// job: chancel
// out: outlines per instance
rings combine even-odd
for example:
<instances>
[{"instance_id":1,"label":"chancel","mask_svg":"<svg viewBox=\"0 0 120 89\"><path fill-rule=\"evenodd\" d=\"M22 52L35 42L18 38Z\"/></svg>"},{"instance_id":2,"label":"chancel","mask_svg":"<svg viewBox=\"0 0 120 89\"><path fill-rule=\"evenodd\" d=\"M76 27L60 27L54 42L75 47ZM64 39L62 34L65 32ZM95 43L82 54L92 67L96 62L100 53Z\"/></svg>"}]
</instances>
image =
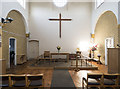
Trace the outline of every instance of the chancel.
<instances>
[{"instance_id":1,"label":"chancel","mask_svg":"<svg viewBox=\"0 0 120 89\"><path fill-rule=\"evenodd\" d=\"M35 89L50 88L48 89L59 88L61 89L66 88L71 89L84 88L91 89L95 88L106 89L119 89L120 87L120 26L120 9L119 11L120 5L120 0L113 1L111 0L73 0L75 1L69 0L0 0L0 66L1 64L0 71L0 88L5 89Z\"/></svg>"}]
</instances>

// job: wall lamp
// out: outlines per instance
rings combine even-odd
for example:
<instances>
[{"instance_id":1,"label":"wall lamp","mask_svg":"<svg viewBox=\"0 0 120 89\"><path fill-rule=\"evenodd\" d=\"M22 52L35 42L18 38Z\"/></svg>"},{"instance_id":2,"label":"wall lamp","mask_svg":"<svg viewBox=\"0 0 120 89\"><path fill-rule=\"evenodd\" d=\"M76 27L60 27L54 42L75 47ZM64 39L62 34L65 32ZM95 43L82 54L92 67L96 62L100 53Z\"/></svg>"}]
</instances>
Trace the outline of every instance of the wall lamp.
<instances>
[{"instance_id":1,"label":"wall lamp","mask_svg":"<svg viewBox=\"0 0 120 89\"><path fill-rule=\"evenodd\" d=\"M12 18L8 17L6 18L1 18L1 22L4 24L5 23L10 23L14 20Z\"/></svg>"}]
</instances>

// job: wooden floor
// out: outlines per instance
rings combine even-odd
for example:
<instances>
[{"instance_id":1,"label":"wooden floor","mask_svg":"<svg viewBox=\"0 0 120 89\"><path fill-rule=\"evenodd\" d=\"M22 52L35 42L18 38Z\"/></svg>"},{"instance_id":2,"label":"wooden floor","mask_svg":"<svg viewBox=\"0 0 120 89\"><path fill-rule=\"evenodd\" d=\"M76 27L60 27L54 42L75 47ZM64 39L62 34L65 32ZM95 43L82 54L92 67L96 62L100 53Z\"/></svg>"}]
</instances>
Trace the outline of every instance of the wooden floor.
<instances>
[{"instance_id":1,"label":"wooden floor","mask_svg":"<svg viewBox=\"0 0 120 89\"><path fill-rule=\"evenodd\" d=\"M70 70L69 72L73 80L76 87L82 87L82 79L83 77L87 77L87 73L108 73L107 68L108 70L108 67L104 65L97 64L96 62L93 62L94 65L98 66L98 70L81 70L77 72L73 71L75 70Z\"/></svg>"},{"instance_id":2,"label":"wooden floor","mask_svg":"<svg viewBox=\"0 0 120 89\"><path fill-rule=\"evenodd\" d=\"M45 82L45 86L43 87L50 87L51 85L53 70L54 69L50 69L44 68L39 69L37 68L38 67L34 68L27 66L31 64L32 62L33 64L33 61L28 61L28 62L22 65L19 65L15 67L11 67L13 68L7 70L8 75L9 74L13 73L14 74L36 74L43 73L44 75ZM73 80L76 87L82 87L82 78L87 76L87 73L107 73L107 66L98 64L95 62L92 63L97 66L98 66L99 69L97 70L81 70L77 72L73 70L69 70L69 72Z\"/></svg>"}]
</instances>

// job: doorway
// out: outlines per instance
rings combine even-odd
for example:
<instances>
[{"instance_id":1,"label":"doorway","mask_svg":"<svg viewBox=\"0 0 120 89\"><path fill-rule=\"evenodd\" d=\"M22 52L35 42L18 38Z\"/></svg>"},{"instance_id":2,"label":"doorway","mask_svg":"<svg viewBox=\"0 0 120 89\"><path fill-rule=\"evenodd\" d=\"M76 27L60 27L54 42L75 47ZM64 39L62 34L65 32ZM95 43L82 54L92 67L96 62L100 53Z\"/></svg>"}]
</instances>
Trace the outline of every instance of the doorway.
<instances>
[{"instance_id":1,"label":"doorway","mask_svg":"<svg viewBox=\"0 0 120 89\"><path fill-rule=\"evenodd\" d=\"M106 38L105 41L105 65L108 65L108 56L107 58L108 54L108 48L114 48L114 38L112 37L110 38Z\"/></svg>"},{"instance_id":2,"label":"doorway","mask_svg":"<svg viewBox=\"0 0 120 89\"><path fill-rule=\"evenodd\" d=\"M28 52L28 58L31 59L36 59L39 55L39 41L37 40L30 40L28 44L28 49L29 47Z\"/></svg>"},{"instance_id":3,"label":"doorway","mask_svg":"<svg viewBox=\"0 0 120 89\"><path fill-rule=\"evenodd\" d=\"M10 64L10 68L15 65L17 64L16 61L16 39L14 38L10 38L9 41L9 54Z\"/></svg>"}]
</instances>

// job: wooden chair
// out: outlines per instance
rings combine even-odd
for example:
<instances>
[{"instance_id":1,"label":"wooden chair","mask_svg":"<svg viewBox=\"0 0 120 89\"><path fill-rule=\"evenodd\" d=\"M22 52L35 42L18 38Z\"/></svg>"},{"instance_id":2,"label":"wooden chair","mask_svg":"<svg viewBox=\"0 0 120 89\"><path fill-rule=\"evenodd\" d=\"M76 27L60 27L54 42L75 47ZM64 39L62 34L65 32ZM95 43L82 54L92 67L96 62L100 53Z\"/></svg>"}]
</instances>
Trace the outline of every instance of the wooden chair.
<instances>
[{"instance_id":1,"label":"wooden chair","mask_svg":"<svg viewBox=\"0 0 120 89\"><path fill-rule=\"evenodd\" d=\"M105 88L106 87L110 87L115 89L116 86L117 88L117 79L118 75L116 74L103 74L103 87Z\"/></svg>"},{"instance_id":2,"label":"wooden chair","mask_svg":"<svg viewBox=\"0 0 120 89\"><path fill-rule=\"evenodd\" d=\"M83 77L82 83L83 89L84 89L84 85L85 87L86 85L87 89L90 87L90 88L95 87L99 87L100 89L101 85L102 80L101 82L102 79L102 75L104 75L100 73L98 74L92 74L88 73L87 76L87 78L85 78Z\"/></svg>"},{"instance_id":3,"label":"wooden chair","mask_svg":"<svg viewBox=\"0 0 120 89\"><path fill-rule=\"evenodd\" d=\"M117 74L117 78L116 83L117 89L119 89L120 87L120 74Z\"/></svg>"},{"instance_id":4,"label":"wooden chair","mask_svg":"<svg viewBox=\"0 0 120 89\"><path fill-rule=\"evenodd\" d=\"M35 88L44 87L44 81L43 74L37 74L31 75L32 74L28 75L27 76L28 81L26 82L28 82L27 87L31 88Z\"/></svg>"},{"instance_id":5,"label":"wooden chair","mask_svg":"<svg viewBox=\"0 0 120 89\"><path fill-rule=\"evenodd\" d=\"M49 60L49 64L52 58L51 57L50 51L44 51L44 63L45 61L45 60Z\"/></svg>"},{"instance_id":6,"label":"wooden chair","mask_svg":"<svg viewBox=\"0 0 120 89\"><path fill-rule=\"evenodd\" d=\"M50 58L50 51L44 51L44 58Z\"/></svg>"},{"instance_id":7,"label":"wooden chair","mask_svg":"<svg viewBox=\"0 0 120 89\"><path fill-rule=\"evenodd\" d=\"M50 51L44 51L44 54L43 54L38 57L37 58L36 64L42 61L44 61L44 64L46 60L50 60L53 59L49 57L51 57ZM49 62L50 64L50 61Z\"/></svg>"},{"instance_id":8,"label":"wooden chair","mask_svg":"<svg viewBox=\"0 0 120 89\"><path fill-rule=\"evenodd\" d=\"M9 87L10 85L9 79L9 75L0 75L0 87Z\"/></svg>"},{"instance_id":9,"label":"wooden chair","mask_svg":"<svg viewBox=\"0 0 120 89\"><path fill-rule=\"evenodd\" d=\"M117 87L120 88L120 74L118 74L117 79Z\"/></svg>"},{"instance_id":10,"label":"wooden chair","mask_svg":"<svg viewBox=\"0 0 120 89\"><path fill-rule=\"evenodd\" d=\"M12 87L23 87L21 88L27 87L27 80L26 75L11 75L10 74L11 78Z\"/></svg>"}]
</instances>

